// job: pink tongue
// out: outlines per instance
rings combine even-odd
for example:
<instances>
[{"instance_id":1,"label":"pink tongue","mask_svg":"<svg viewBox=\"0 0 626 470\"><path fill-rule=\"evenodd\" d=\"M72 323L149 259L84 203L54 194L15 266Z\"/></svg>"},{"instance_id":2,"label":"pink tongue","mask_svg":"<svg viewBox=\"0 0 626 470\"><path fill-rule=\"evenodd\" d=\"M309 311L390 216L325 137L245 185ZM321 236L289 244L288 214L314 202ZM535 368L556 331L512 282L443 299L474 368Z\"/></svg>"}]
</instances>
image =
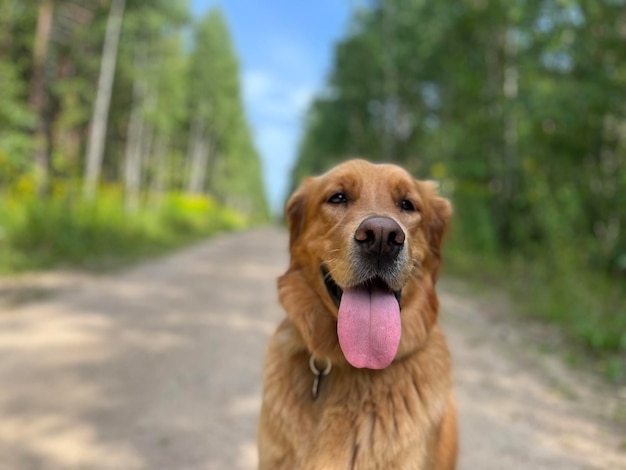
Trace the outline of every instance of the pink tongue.
<instances>
[{"instance_id":1,"label":"pink tongue","mask_svg":"<svg viewBox=\"0 0 626 470\"><path fill-rule=\"evenodd\" d=\"M363 288L347 289L343 291L338 314L338 337L341 348L346 358L351 365L357 368L382 369L388 366L393 360L397 351L401 334L400 310L398 302L393 294L376 287L369 289Z\"/></svg>"}]
</instances>

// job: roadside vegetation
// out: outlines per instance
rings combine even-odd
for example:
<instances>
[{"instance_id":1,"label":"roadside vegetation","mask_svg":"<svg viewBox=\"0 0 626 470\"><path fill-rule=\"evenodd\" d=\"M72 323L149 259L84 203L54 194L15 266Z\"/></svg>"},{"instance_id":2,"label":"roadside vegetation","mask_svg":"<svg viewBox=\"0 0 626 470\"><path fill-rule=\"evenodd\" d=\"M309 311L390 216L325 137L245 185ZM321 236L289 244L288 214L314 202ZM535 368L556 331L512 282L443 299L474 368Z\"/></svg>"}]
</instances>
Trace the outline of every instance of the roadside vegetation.
<instances>
[{"instance_id":1,"label":"roadside vegetation","mask_svg":"<svg viewBox=\"0 0 626 470\"><path fill-rule=\"evenodd\" d=\"M223 14L215 8L201 18L192 18L186 0L43 0L35 2L0 0L0 223L0 274L59 266L108 267L158 253L220 231L236 229L267 220L268 212L262 183L260 159L254 146L242 104L238 62Z\"/></svg>"},{"instance_id":2,"label":"roadside vegetation","mask_svg":"<svg viewBox=\"0 0 626 470\"><path fill-rule=\"evenodd\" d=\"M319 173L349 156L400 163L418 177L439 180L443 194L452 199L456 216L446 252L447 271L512 293L521 313L557 326L572 345L613 381L626 383L626 107L626 53L623 44L626 19L622 2L541 0L405 2L379 0L366 3L357 10L344 38L336 45L335 60L326 88L311 105L293 179L294 187L305 175Z\"/></svg>"},{"instance_id":3,"label":"roadside vegetation","mask_svg":"<svg viewBox=\"0 0 626 470\"><path fill-rule=\"evenodd\" d=\"M519 254L506 256L476 252L463 243L457 227L453 227L452 232L444 247L444 265L443 274L463 279L476 291L488 294L498 290L508 292L511 298L511 309L514 314L531 319L545 322L560 331L560 339L549 333L537 347L543 350L559 353L573 366L593 369L614 383L626 384L626 297L624 285L605 273L587 269L571 261L561 260L555 265L546 264L546 260L539 258L526 258ZM554 256L559 256L563 252L559 251Z\"/></svg>"},{"instance_id":4,"label":"roadside vegetation","mask_svg":"<svg viewBox=\"0 0 626 470\"><path fill-rule=\"evenodd\" d=\"M56 267L77 267L97 270L115 268L148 256L154 256L199 239L224 231L241 229L251 222L239 212L223 207L208 197L171 194L158 204L144 204L130 216L124 208L123 192L117 187L101 188L98 200L86 201L69 193L58 193L43 200L33 196L4 197L0 204L0 218L2 225L0 236L0 275L6 275L26 270L35 270Z\"/></svg>"}]
</instances>

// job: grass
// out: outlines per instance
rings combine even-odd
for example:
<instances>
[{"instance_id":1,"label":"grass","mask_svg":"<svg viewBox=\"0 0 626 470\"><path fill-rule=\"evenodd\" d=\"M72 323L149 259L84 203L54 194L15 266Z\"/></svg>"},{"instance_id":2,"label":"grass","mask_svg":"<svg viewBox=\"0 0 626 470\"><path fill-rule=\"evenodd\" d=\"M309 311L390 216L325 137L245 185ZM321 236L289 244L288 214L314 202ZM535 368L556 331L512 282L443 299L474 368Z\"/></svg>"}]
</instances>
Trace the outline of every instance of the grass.
<instances>
[{"instance_id":1,"label":"grass","mask_svg":"<svg viewBox=\"0 0 626 470\"><path fill-rule=\"evenodd\" d=\"M48 198L10 194L0 195L0 274L9 274L21 271L66 266L100 269L122 265L132 261L162 253L196 240L222 231L243 228L247 222L243 216L219 205L207 197L193 197L176 194L167 195L159 205L148 205L132 213L125 212L122 192L115 188L102 188L95 202L87 202L70 191L56 191Z\"/></svg>"},{"instance_id":2,"label":"grass","mask_svg":"<svg viewBox=\"0 0 626 470\"><path fill-rule=\"evenodd\" d=\"M586 268L563 248L544 257L508 256L480 253L466 248L454 235L444 249L446 272L468 279L475 284L505 290L514 300L517 314L542 321L557 327L567 340L567 351L563 351L570 363L589 365L612 382L622 384L626 383L626 284L623 279L616 279L603 272Z\"/></svg>"}]
</instances>

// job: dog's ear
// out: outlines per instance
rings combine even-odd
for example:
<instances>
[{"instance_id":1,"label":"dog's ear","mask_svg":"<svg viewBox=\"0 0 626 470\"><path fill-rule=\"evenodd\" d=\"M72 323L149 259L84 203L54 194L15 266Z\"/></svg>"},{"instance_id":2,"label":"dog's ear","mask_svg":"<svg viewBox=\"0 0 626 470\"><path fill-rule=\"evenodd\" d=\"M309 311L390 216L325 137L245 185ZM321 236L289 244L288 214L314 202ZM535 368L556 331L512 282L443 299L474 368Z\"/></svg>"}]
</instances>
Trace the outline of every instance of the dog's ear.
<instances>
[{"instance_id":1,"label":"dog's ear","mask_svg":"<svg viewBox=\"0 0 626 470\"><path fill-rule=\"evenodd\" d=\"M306 209L310 188L313 178L306 178L289 199L286 205L285 212L290 232L290 247L292 247L303 231L306 213Z\"/></svg>"},{"instance_id":2,"label":"dog's ear","mask_svg":"<svg viewBox=\"0 0 626 470\"><path fill-rule=\"evenodd\" d=\"M428 223L427 232L429 246L432 256L432 260L431 275L434 283L436 282L441 261L441 252L440 252L442 241L452 217L453 211L451 203L446 199L439 195L439 184L434 181L423 181L422 184L426 186L427 202L430 206L430 219Z\"/></svg>"}]
</instances>

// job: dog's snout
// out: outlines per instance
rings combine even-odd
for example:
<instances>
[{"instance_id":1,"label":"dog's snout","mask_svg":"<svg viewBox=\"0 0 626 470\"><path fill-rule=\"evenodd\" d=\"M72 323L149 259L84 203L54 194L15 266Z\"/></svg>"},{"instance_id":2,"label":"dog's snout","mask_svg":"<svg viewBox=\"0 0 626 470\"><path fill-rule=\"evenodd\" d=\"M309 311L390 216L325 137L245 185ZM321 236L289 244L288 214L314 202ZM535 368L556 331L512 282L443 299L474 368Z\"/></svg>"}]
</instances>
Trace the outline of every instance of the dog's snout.
<instances>
[{"instance_id":1,"label":"dog's snout","mask_svg":"<svg viewBox=\"0 0 626 470\"><path fill-rule=\"evenodd\" d=\"M388 217L371 217L366 219L360 224L355 233L354 238L360 248L367 253L379 256L396 256L405 243L405 233L396 221Z\"/></svg>"}]
</instances>

